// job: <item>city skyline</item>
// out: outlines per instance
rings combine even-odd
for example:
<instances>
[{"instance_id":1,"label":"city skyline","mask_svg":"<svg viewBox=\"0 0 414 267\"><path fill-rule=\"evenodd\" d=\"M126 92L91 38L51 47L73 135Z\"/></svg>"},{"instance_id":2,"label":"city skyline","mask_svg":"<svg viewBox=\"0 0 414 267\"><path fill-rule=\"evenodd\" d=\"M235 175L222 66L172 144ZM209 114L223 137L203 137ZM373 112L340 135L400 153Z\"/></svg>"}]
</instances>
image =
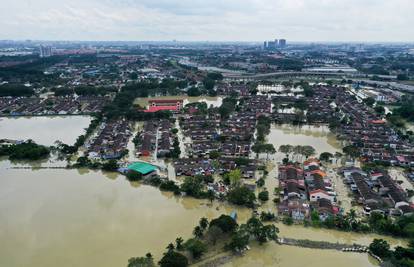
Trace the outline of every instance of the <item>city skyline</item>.
<instances>
[{"instance_id":1,"label":"city skyline","mask_svg":"<svg viewBox=\"0 0 414 267\"><path fill-rule=\"evenodd\" d=\"M92 41L166 41L176 39L182 41L236 41L259 42L274 37L284 38L291 42L414 42L414 30L411 26L414 22L414 17L410 16L410 11L414 9L414 3L408 0L380 1L368 0L359 1L353 0L346 1L330 0L319 1L313 0L301 0L293 1L247 0L242 3L236 0L220 1L173 1L159 0L155 1L143 0L137 1L129 0L119 1L107 0L103 1L91 0L58 1L44 0L35 1L27 0L18 0L7 4L7 9L0 10L0 25L2 29L0 39L15 40L45 40Z\"/></svg>"}]
</instances>

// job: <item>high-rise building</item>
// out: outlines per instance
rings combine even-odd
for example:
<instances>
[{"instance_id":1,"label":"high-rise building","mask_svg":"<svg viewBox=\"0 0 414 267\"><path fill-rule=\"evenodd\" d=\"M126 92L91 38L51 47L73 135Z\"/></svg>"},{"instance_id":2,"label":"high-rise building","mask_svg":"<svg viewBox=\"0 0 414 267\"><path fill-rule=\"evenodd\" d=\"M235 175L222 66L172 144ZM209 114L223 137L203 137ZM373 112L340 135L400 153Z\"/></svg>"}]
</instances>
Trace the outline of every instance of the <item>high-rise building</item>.
<instances>
[{"instance_id":1,"label":"high-rise building","mask_svg":"<svg viewBox=\"0 0 414 267\"><path fill-rule=\"evenodd\" d=\"M42 58L46 57L50 57L52 54L52 48L49 46L40 45L40 57Z\"/></svg>"},{"instance_id":2,"label":"high-rise building","mask_svg":"<svg viewBox=\"0 0 414 267\"><path fill-rule=\"evenodd\" d=\"M264 50L277 50L279 48L284 48L286 45L286 39L274 39L274 41L264 41L264 47L263 45Z\"/></svg>"}]
</instances>

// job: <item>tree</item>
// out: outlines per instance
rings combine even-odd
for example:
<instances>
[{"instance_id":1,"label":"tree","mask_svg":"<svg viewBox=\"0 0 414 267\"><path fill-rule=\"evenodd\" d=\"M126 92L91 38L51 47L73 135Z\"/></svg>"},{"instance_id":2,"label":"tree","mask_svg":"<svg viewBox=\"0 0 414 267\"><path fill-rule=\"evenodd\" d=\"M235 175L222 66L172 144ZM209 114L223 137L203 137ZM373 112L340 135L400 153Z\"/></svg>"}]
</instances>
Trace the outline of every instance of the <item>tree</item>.
<instances>
[{"instance_id":1,"label":"tree","mask_svg":"<svg viewBox=\"0 0 414 267\"><path fill-rule=\"evenodd\" d=\"M408 80L410 78L405 74L398 74L397 76L397 80L402 81Z\"/></svg>"},{"instance_id":2,"label":"tree","mask_svg":"<svg viewBox=\"0 0 414 267\"><path fill-rule=\"evenodd\" d=\"M382 258L390 255L390 246L387 241L386 241L382 239L374 239L372 243L369 246L370 251L375 255L376 255Z\"/></svg>"},{"instance_id":3,"label":"tree","mask_svg":"<svg viewBox=\"0 0 414 267\"><path fill-rule=\"evenodd\" d=\"M128 260L128 264L127 267L155 267L151 253L147 253L145 257L141 257L131 258Z\"/></svg>"},{"instance_id":4,"label":"tree","mask_svg":"<svg viewBox=\"0 0 414 267\"><path fill-rule=\"evenodd\" d=\"M215 81L213 79L205 78L203 81L204 88L209 91L214 89L215 85Z\"/></svg>"},{"instance_id":5,"label":"tree","mask_svg":"<svg viewBox=\"0 0 414 267\"><path fill-rule=\"evenodd\" d=\"M177 252L171 251L167 251L169 252L164 253L164 255L160 261L159 260L159 265L162 267L187 267L188 265L188 259L182 254Z\"/></svg>"},{"instance_id":6,"label":"tree","mask_svg":"<svg viewBox=\"0 0 414 267\"><path fill-rule=\"evenodd\" d=\"M189 177L185 177L183 184L181 186L181 190L190 196L199 197L202 191L203 183L202 185L202 180L200 177L196 176L187 176Z\"/></svg>"},{"instance_id":7,"label":"tree","mask_svg":"<svg viewBox=\"0 0 414 267\"><path fill-rule=\"evenodd\" d=\"M221 153L217 151L211 151L209 154L210 159L216 159L221 157Z\"/></svg>"},{"instance_id":8,"label":"tree","mask_svg":"<svg viewBox=\"0 0 414 267\"><path fill-rule=\"evenodd\" d=\"M167 250L170 251L174 251L175 248L174 245L175 244L169 243L167 247Z\"/></svg>"},{"instance_id":9,"label":"tree","mask_svg":"<svg viewBox=\"0 0 414 267\"><path fill-rule=\"evenodd\" d=\"M258 218L254 217L253 217L248 220L246 224L246 228L249 233L255 237L260 244L267 242L269 240L276 240L277 238L277 233L280 231L272 224L268 225L264 225ZM242 227L240 228L243 228L243 224Z\"/></svg>"},{"instance_id":10,"label":"tree","mask_svg":"<svg viewBox=\"0 0 414 267\"><path fill-rule=\"evenodd\" d=\"M178 250L182 250L183 248L183 243L184 241L182 237L178 237L178 239L177 237L175 241L176 243L176 249Z\"/></svg>"},{"instance_id":11,"label":"tree","mask_svg":"<svg viewBox=\"0 0 414 267\"><path fill-rule=\"evenodd\" d=\"M142 174L138 172L131 170L126 173L126 178L130 181L138 181L142 180Z\"/></svg>"},{"instance_id":12,"label":"tree","mask_svg":"<svg viewBox=\"0 0 414 267\"><path fill-rule=\"evenodd\" d=\"M240 169L233 169L235 170L231 170L228 174L230 182L231 185L233 186L238 185L242 176Z\"/></svg>"},{"instance_id":13,"label":"tree","mask_svg":"<svg viewBox=\"0 0 414 267\"><path fill-rule=\"evenodd\" d=\"M108 160L110 161L106 162L102 165L102 169L106 171L116 171L119 167L119 166L116 160Z\"/></svg>"},{"instance_id":14,"label":"tree","mask_svg":"<svg viewBox=\"0 0 414 267\"><path fill-rule=\"evenodd\" d=\"M239 230L232 235L231 238L230 242L227 244L226 243L226 248L235 251L239 251L245 249L249 242L250 237L248 233L245 231L243 231Z\"/></svg>"},{"instance_id":15,"label":"tree","mask_svg":"<svg viewBox=\"0 0 414 267\"><path fill-rule=\"evenodd\" d=\"M256 183L258 187L263 187L265 184L265 180L262 178L259 179L259 181L258 179Z\"/></svg>"},{"instance_id":16,"label":"tree","mask_svg":"<svg viewBox=\"0 0 414 267\"><path fill-rule=\"evenodd\" d=\"M184 246L192 255L194 259L197 259L201 257L207 250L207 246L202 241L198 239L193 238L188 240L187 240L184 245Z\"/></svg>"},{"instance_id":17,"label":"tree","mask_svg":"<svg viewBox=\"0 0 414 267\"><path fill-rule=\"evenodd\" d=\"M265 190L265 191L260 192L258 195L258 199L264 202L269 200L269 192Z\"/></svg>"},{"instance_id":18,"label":"tree","mask_svg":"<svg viewBox=\"0 0 414 267\"><path fill-rule=\"evenodd\" d=\"M204 230L207 229L209 223L207 218L204 217L200 219L199 224L199 225L203 231Z\"/></svg>"},{"instance_id":19,"label":"tree","mask_svg":"<svg viewBox=\"0 0 414 267\"><path fill-rule=\"evenodd\" d=\"M221 216L215 219L211 220L209 227L210 230L213 227L218 227L222 232L227 233L233 232L237 227L238 226L236 221L231 217L227 215L221 215Z\"/></svg>"},{"instance_id":20,"label":"tree","mask_svg":"<svg viewBox=\"0 0 414 267\"><path fill-rule=\"evenodd\" d=\"M321 152L319 159L322 161L328 161L334 156L330 153L328 152L323 152L322 154Z\"/></svg>"},{"instance_id":21,"label":"tree","mask_svg":"<svg viewBox=\"0 0 414 267\"><path fill-rule=\"evenodd\" d=\"M198 238L201 238L203 235L203 231L201 227L200 226L196 226L193 231L193 235Z\"/></svg>"},{"instance_id":22,"label":"tree","mask_svg":"<svg viewBox=\"0 0 414 267\"><path fill-rule=\"evenodd\" d=\"M202 94L200 90L199 89L195 87L192 87L188 89L187 94L189 96L191 96L196 97L201 95Z\"/></svg>"},{"instance_id":23,"label":"tree","mask_svg":"<svg viewBox=\"0 0 414 267\"><path fill-rule=\"evenodd\" d=\"M210 226L208 230L207 235L208 239L215 245L217 240L223 235L223 231L217 226Z\"/></svg>"},{"instance_id":24,"label":"tree","mask_svg":"<svg viewBox=\"0 0 414 267\"><path fill-rule=\"evenodd\" d=\"M383 106L377 105L374 107L374 110L379 114L385 114L385 108Z\"/></svg>"},{"instance_id":25,"label":"tree","mask_svg":"<svg viewBox=\"0 0 414 267\"><path fill-rule=\"evenodd\" d=\"M343 152L347 155L353 158L356 158L360 156L360 152L358 148L352 145L348 145L343 148Z\"/></svg>"},{"instance_id":26,"label":"tree","mask_svg":"<svg viewBox=\"0 0 414 267\"><path fill-rule=\"evenodd\" d=\"M228 194L228 201L234 204L239 205L245 205L250 207L253 206L254 202L256 198L255 194L248 188L244 186L240 186L242 187L236 187L231 190Z\"/></svg>"},{"instance_id":27,"label":"tree","mask_svg":"<svg viewBox=\"0 0 414 267\"><path fill-rule=\"evenodd\" d=\"M371 107L376 103L374 102L376 102L374 98L370 97L367 98L363 100L365 104Z\"/></svg>"}]
</instances>

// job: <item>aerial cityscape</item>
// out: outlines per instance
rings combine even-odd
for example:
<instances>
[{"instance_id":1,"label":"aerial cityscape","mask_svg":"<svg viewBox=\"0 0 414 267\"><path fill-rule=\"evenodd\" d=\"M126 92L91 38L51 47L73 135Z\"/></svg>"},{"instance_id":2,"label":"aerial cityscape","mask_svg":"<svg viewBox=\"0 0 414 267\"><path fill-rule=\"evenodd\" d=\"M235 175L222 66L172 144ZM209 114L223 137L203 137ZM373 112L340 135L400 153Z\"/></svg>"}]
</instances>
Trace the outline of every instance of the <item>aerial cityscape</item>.
<instances>
[{"instance_id":1,"label":"aerial cityscape","mask_svg":"<svg viewBox=\"0 0 414 267\"><path fill-rule=\"evenodd\" d=\"M0 12L0 208L0 266L14 267L29 266L176 267L255 266L296 267L375 267L414 267L414 31L413 2L407 0L379 1L298 0L192 1L133 0L129 1L83 1L19 0L4 4Z\"/></svg>"}]
</instances>

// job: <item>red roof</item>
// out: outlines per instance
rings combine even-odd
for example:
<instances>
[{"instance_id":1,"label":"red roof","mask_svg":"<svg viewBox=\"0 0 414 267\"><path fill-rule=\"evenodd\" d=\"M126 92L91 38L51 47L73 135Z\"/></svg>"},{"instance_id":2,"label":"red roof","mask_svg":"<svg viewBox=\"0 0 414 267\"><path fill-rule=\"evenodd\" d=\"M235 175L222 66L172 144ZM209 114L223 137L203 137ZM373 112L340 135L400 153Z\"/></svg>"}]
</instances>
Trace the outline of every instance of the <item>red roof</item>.
<instances>
[{"instance_id":1,"label":"red roof","mask_svg":"<svg viewBox=\"0 0 414 267\"><path fill-rule=\"evenodd\" d=\"M183 102L183 100L175 99L167 99L163 100L150 100L147 102L152 103L172 103Z\"/></svg>"},{"instance_id":2,"label":"red roof","mask_svg":"<svg viewBox=\"0 0 414 267\"><path fill-rule=\"evenodd\" d=\"M144 112L148 113L152 113L154 112L168 110L172 111L176 111L177 109L177 107L175 106L150 106L147 111L146 109Z\"/></svg>"}]
</instances>

